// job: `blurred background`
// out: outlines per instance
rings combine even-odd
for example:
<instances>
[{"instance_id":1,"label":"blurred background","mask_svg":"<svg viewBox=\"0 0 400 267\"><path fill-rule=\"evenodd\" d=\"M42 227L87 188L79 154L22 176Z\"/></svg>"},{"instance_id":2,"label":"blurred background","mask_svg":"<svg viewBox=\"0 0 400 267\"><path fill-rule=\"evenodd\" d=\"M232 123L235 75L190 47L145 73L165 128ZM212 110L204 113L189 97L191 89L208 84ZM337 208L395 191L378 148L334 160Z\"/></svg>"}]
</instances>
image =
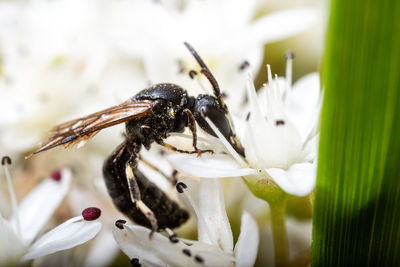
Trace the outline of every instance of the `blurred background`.
<instances>
[{"instance_id":1,"label":"blurred background","mask_svg":"<svg viewBox=\"0 0 400 267\"><path fill-rule=\"evenodd\" d=\"M55 170L67 167L72 169L74 176L71 192L54 217L54 225L77 213L89 205L101 206L106 215L101 218L111 225L120 216L113 206L105 190L102 179L102 162L123 139L124 126L120 125L102 131L83 147L66 150L56 149L25 159L47 135L49 129L55 125L120 103L152 84L160 82L172 82L180 85L194 95L201 92L198 83L189 78L187 74L190 69L198 69L197 64L183 45L184 40L193 45L216 77L224 93L231 112L238 116L244 116L240 112L245 100L244 96L245 78L249 71L254 78L257 89L267 81L266 64L270 64L273 72L283 77L285 73L285 53L290 50L296 54L293 67L293 82L310 72L320 72L321 57L326 16L325 2L315 0L254 0L248 1L208 0L156 0L150 1L112 0L47 0L25 1L0 1L0 151L2 156L9 155L13 160L12 173L17 199L21 200L38 182ZM267 204L251 195L240 180L226 179L224 183L226 196L225 200L235 238L239 234L241 210L245 209L250 211L259 223L261 240L256 266L273 266L272 240L268 222L269 216ZM293 198L288 207L288 228L290 239L291 253L297 254L308 248L311 242L311 208L307 199ZM35 264L47 264L53 260L85 265L94 245L89 244L39 260ZM100 267L129 261L114 245L99 247L99 251L105 250L110 252L111 257L97 259ZM0 181L0 212L6 215L10 214L8 194L4 180ZM181 229L181 234L191 238L196 238L195 221ZM103 244L114 242L105 234L92 241ZM159 158L152 159L149 153L149 160L160 162ZM162 163L165 169L169 168L167 163Z\"/></svg>"}]
</instances>

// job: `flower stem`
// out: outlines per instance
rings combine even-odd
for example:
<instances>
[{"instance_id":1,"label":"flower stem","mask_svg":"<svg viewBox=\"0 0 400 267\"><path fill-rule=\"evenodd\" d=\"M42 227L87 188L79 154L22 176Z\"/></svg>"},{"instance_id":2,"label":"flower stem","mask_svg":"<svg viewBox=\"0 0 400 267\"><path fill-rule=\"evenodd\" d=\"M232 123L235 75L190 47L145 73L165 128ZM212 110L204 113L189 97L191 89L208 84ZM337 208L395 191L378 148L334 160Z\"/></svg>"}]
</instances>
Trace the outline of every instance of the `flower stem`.
<instances>
[{"instance_id":1,"label":"flower stem","mask_svg":"<svg viewBox=\"0 0 400 267\"><path fill-rule=\"evenodd\" d=\"M285 221L286 201L270 203L271 213L272 229L274 245L275 257L275 266L289 266L289 256L288 243L286 229Z\"/></svg>"}]
</instances>

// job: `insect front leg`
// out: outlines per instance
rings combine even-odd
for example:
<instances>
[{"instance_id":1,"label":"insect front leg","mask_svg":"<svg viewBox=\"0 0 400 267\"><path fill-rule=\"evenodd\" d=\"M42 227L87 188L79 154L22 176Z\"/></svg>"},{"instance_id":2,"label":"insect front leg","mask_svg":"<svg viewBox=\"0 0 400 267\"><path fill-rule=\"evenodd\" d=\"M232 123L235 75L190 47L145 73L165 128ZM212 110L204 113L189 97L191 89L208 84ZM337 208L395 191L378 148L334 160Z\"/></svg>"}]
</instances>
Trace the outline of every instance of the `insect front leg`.
<instances>
[{"instance_id":1,"label":"insect front leg","mask_svg":"<svg viewBox=\"0 0 400 267\"><path fill-rule=\"evenodd\" d=\"M190 110L186 108L182 111L187 115L188 121L188 125L190 130L192 134L193 139L193 143L192 144L195 150L194 152L198 154L199 157L202 153L214 153L214 151L212 150L201 150L197 148L197 132L196 121L194 116Z\"/></svg>"},{"instance_id":2,"label":"insect front leg","mask_svg":"<svg viewBox=\"0 0 400 267\"><path fill-rule=\"evenodd\" d=\"M136 206L146 217L149 221L151 225L151 229L150 238L151 238L154 232L157 231L158 227L157 220L154 214L141 199L141 195L139 187L137 182L135 178L134 171L137 167L137 163L136 158L131 158L126 164L126 166L125 171L129 190L131 199L132 201Z\"/></svg>"}]
</instances>

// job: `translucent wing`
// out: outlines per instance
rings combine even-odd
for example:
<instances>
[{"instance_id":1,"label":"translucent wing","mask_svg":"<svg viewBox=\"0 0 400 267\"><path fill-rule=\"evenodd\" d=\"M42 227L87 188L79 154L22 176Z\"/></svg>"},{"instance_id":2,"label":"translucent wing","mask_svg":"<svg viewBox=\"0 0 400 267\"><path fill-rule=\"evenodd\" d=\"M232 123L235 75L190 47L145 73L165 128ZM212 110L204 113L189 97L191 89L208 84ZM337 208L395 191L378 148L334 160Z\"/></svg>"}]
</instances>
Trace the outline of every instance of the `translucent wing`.
<instances>
[{"instance_id":1,"label":"translucent wing","mask_svg":"<svg viewBox=\"0 0 400 267\"><path fill-rule=\"evenodd\" d=\"M66 122L56 126L50 131L51 135L33 154L35 154L55 147L60 145L64 145L64 147L68 147L79 142L88 140L98 133L102 129L121 123L137 118L145 117L151 114L152 101L148 100L139 101L129 100L121 104L89 115L84 117Z\"/></svg>"}]
</instances>

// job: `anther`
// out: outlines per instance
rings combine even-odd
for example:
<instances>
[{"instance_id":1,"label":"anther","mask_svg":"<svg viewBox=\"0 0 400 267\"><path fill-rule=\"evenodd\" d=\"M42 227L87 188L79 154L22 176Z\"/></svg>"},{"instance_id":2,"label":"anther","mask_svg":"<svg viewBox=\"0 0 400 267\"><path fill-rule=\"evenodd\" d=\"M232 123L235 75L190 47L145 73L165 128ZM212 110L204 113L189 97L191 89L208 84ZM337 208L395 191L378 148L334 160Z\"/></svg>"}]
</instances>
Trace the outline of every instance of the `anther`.
<instances>
[{"instance_id":1,"label":"anther","mask_svg":"<svg viewBox=\"0 0 400 267\"><path fill-rule=\"evenodd\" d=\"M183 249L182 252L189 257L191 257L191 253L189 249Z\"/></svg>"},{"instance_id":2,"label":"anther","mask_svg":"<svg viewBox=\"0 0 400 267\"><path fill-rule=\"evenodd\" d=\"M199 74L194 70L190 70L189 73L189 77L192 79L194 79L195 76Z\"/></svg>"},{"instance_id":3,"label":"anther","mask_svg":"<svg viewBox=\"0 0 400 267\"><path fill-rule=\"evenodd\" d=\"M119 221L118 219L115 223L115 226L121 230L125 229L124 228L124 224L126 223L126 220L119 219Z\"/></svg>"},{"instance_id":4,"label":"anther","mask_svg":"<svg viewBox=\"0 0 400 267\"><path fill-rule=\"evenodd\" d=\"M84 219L84 220L89 221L95 220L100 217L101 213L101 210L99 208L93 207L89 207L82 211L82 215Z\"/></svg>"},{"instance_id":5,"label":"anther","mask_svg":"<svg viewBox=\"0 0 400 267\"><path fill-rule=\"evenodd\" d=\"M186 190L187 186L186 184L182 182L178 182L176 185L176 190L177 188L178 193L183 193L184 191L185 188Z\"/></svg>"},{"instance_id":6,"label":"anther","mask_svg":"<svg viewBox=\"0 0 400 267\"><path fill-rule=\"evenodd\" d=\"M243 71L250 66L250 64L246 59L245 61L241 63L239 67L239 71Z\"/></svg>"},{"instance_id":7,"label":"anther","mask_svg":"<svg viewBox=\"0 0 400 267\"><path fill-rule=\"evenodd\" d=\"M284 120L276 120L276 126L280 126L285 125L285 124Z\"/></svg>"},{"instance_id":8,"label":"anther","mask_svg":"<svg viewBox=\"0 0 400 267\"><path fill-rule=\"evenodd\" d=\"M169 236L169 238L170 242L173 243L178 243L179 241L177 237L178 237L176 233L175 233Z\"/></svg>"},{"instance_id":9,"label":"anther","mask_svg":"<svg viewBox=\"0 0 400 267\"><path fill-rule=\"evenodd\" d=\"M132 258L130 261L132 265L132 266L137 267L143 266L140 264L140 263L138 258Z\"/></svg>"},{"instance_id":10,"label":"anther","mask_svg":"<svg viewBox=\"0 0 400 267\"><path fill-rule=\"evenodd\" d=\"M8 156L4 156L1 161L1 165L11 165L12 163L11 158Z\"/></svg>"},{"instance_id":11,"label":"anther","mask_svg":"<svg viewBox=\"0 0 400 267\"><path fill-rule=\"evenodd\" d=\"M289 51L285 54L285 59L287 60L296 58L295 57L295 55L293 51Z\"/></svg>"},{"instance_id":12,"label":"anther","mask_svg":"<svg viewBox=\"0 0 400 267\"><path fill-rule=\"evenodd\" d=\"M54 171L51 175L51 179L57 182L59 182L61 180L62 176L60 171Z\"/></svg>"},{"instance_id":13,"label":"anther","mask_svg":"<svg viewBox=\"0 0 400 267\"><path fill-rule=\"evenodd\" d=\"M251 113L252 112L248 112L245 120L248 121L250 119Z\"/></svg>"},{"instance_id":14,"label":"anther","mask_svg":"<svg viewBox=\"0 0 400 267\"><path fill-rule=\"evenodd\" d=\"M204 259L198 255L195 255L194 258L196 262L200 263L204 263Z\"/></svg>"}]
</instances>

